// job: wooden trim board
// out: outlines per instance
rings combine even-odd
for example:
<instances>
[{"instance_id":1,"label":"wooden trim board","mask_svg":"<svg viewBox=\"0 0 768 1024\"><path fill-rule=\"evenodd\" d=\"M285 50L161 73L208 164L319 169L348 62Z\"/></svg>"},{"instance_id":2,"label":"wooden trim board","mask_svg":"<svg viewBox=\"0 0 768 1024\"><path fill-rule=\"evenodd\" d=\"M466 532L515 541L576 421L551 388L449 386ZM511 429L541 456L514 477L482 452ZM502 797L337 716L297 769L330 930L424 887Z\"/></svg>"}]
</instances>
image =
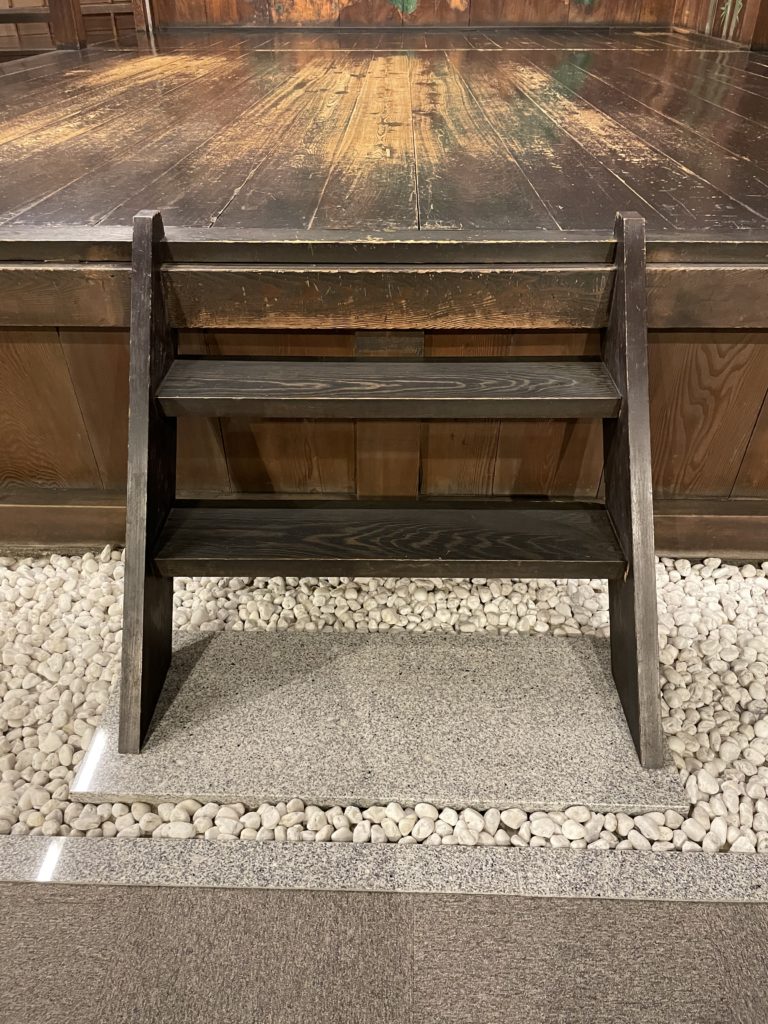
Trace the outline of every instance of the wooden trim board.
<instances>
[{"instance_id":1,"label":"wooden trim board","mask_svg":"<svg viewBox=\"0 0 768 1024\"><path fill-rule=\"evenodd\" d=\"M125 539L125 493L90 490L53 490L42 487L13 491L0 497L0 552L40 552L48 550L81 551L109 544L122 545ZM768 499L681 499L657 500L654 505L655 546L657 554L684 557L716 556L737 561L768 561ZM336 495L314 496L288 494L278 499L285 502L321 504L346 500ZM273 502L278 500L275 495L242 495L243 500ZM501 504L506 498L494 503L483 499L481 504ZM226 495L221 501L233 501L233 495Z\"/></svg>"}]
</instances>

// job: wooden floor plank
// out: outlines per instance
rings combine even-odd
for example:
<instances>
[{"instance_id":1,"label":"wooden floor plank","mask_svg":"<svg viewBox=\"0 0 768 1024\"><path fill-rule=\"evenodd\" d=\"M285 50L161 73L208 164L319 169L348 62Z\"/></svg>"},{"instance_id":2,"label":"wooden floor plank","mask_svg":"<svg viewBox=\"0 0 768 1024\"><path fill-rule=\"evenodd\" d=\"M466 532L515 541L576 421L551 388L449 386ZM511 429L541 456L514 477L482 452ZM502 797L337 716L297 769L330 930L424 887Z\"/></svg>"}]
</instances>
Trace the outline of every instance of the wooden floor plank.
<instances>
[{"instance_id":1,"label":"wooden floor plank","mask_svg":"<svg viewBox=\"0 0 768 1024\"><path fill-rule=\"evenodd\" d=\"M229 62L229 52L212 56L205 51L191 54L150 56L124 55L119 58L101 61L78 78L86 78L79 87L36 110L17 113L14 103L9 105L11 117L0 126L0 140L5 156L19 152L31 155L103 123L114 123L134 107L143 111L146 118L149 97L153 97L153 107L160 102L165 94L172 94L185 85L221 73ZM233 42L230 51L237 45Z\"/></svg>"},{"instance_id":2,"label":"wooden floor plank","mask_svg":"<svg viewBox=\"0 0 768 1024\"><path fill-rule=\"evenodd\" d=\"M666 116L663 103L650 103L636 99L638 88L637 77L625 72L615 63L608 72L598 73L573 61L572 66L579 77L579 94L582 99L624 125L660 152L688 168L701 179L715 185L724 195L750 212L768 219L768 175L763 169L723 146L709 134L700 133L695 125L685 124L678 118ZM532 64L567 81L562 65L557 66L548 53L529 57Z\"/></svg>"},{"instance_id":3,"label":"wooden floor plank","mask_svg":"<svg viewBox=\"0 0 768 1024\"><path fill-rule=\"evenodd\" d=\"M180 86L171 96L159 98L152 112L154 127L152 135L147 131L148 111L140 104L132 104L119 120L121 132L116 136L114 120L100 125L67 142L49 147L47 152L56 163L56 173L52 189L50 163L40 160L38 154L24 155L11 163L10 170L23 183L25 192L32 186L41 190L41 196L34 203L8 210L0 219L21 224L56 224L75 211L83 211L78 219L82 223L98 223L109 220L114 210L125 208L134 212L142 208L142 200L134 197L136 180L152 181L151 190L159 193L158 182L183 165L200 148L215 142L242 110L268 94L287 78L288 71L282 63L262 62L249 74L245 62L234 58L221 74L206 82ZM153 195L147 194L148 205L158 205ZM227 104L221 102L222 90L227 93Z\"/></svg>"},{"instance_id":4,"label":"wooden floor plank","mask_svg":"<svg viewBox=\"0 0 768 1024\"><path fill-rule=\"evenodd\" d=\"M327 228L341 229L354 227L366 231L380 231L417 227L419 222L416 198L416 171L408 78L408 54L376 54L371 61L351 115L337 142L318 200L307 226L319 230Z\"/></svg>"},{"instance_id":5,"label":"wooden floor plank","mask_svg":"<svg viewBox=\"0 0 768 1024\"><path fill-rule=\"evenodd\" d=\"M156 206L163 210L165 223L181 226L210 226L218 221L258 169L280 145L287 146L296 119L304 119L312 102L312 96L302 88L310 80L318 90L329 87L336 77L337 62L345 58L333 55L313 54L307 57L291 55L278 61L268 54L269 70L259 85L239 108L235 117L218 133L208 138L183 160L177 161L166 171L113 209L105 219L105 223L123 223L133 210Z\"/></svg>"},{"instance_id":6,"label":"wooden floor plank","mask_svg":"<svg viewBox=\"0 0 768 1024\"><path fill-rule=\"evenodd\" d=\"M542 30L343 31L163 32L159 37L160 54L93 50L83 55L55 54L12 75L0 74L0 178L7 184L0 218L26 224L127 223L139 207L161 207L171 225L269 226L379 231L427 228L513 230L604 228L618 208L637 208L653 230L737 231L765 226L768 158L765 69L759 57L723 45L663 32L611 31L589 28Z\"/></svg>"},{"instance_id":7,"label":"wooden floor plank","mask_svg":"<svg viewBox=\"0 0 768 1024\"><path fill-rule=\"evenodd\" d=\"M498 61L498 75L516 87L533 102L557 125L566 131L588 151L649 203L678 230L695 229L739 230L754 224L754 215L706 181L694 175L682 164L664 155L618 120L602 112L582 98L576 88L564 83L527 61L508 58Z\"/></svg>"},{"instance_id":8,"label":"wooden floor plank","mask_svg":"<svg viewBox=\"0 0 768 1024\"><path fill-rule=\"evenodd\" d=\"M322 77L318 85L309 80L302 90L301 102L286 134L278 138L273 137L271 145L227 206L216 218L216 225L237 227L257 225L261 228L288 226L305 228L309 225L333 165L339 140L347 130L370 70L372 56L366 53L342 52L334 61L330 75Z\"/></svg>"},{"instance_id":9,"label":"wooden floor plank","mask_svg":"<svg viewBox=\"0 0 768 1024\"><path fill-rule=\"evenodd\" d=\"M671 93L677 90L693 116L704 116L708 119L715 118L718 124L732 124L734 140L740 137L738 129L746 133L745 138L752 137L755 144L763 144L766 137L764 111L764 106L752 102L755 98L732 89L722 81L712 82L707 76L707 68L711 57L707 54L690 54L688 65L680 65L678 61L666 63L651 59L638 62L636 54L627 54L626 66L642 75L646 82L662 83L666 92ZM693 68L700 68L699 73L694 73Z\"/></svg>"},{"instance_id":10,"label":"wooden floor plank","mask_svg":"<svg viewBox=\"0 0 768 1024\"><path fill-rule=\"evenodd\" d=\"M498 57L471 54L464 59L451 57L466 86L483 109L486 116L534 185L539 198L561 228L570 230L589 229L599 223L610 223L617 210L632 208L643 214L652 227L663 227L670 222L586 149L576 137L556 124L517 84L499 73ZM579 202L569 202L568 197L577 196Z\"/></svg>"},{"instance_id":11,"label":"wooden floor plank","mask_svg":"<svg viewBox=\"0 0 768 1024\"><path fill-rule=\"evenodd\" d=\"M553 229L560 225L541 199L515 154L515 144L510 145L469 90L459 72L463 61L482 57L473 51L460 54L439 53L421 56L412 60L411 84L413 123L418 173L419 223L424 228L493 228L497 230Z\"/></svg>"}]
</instances>

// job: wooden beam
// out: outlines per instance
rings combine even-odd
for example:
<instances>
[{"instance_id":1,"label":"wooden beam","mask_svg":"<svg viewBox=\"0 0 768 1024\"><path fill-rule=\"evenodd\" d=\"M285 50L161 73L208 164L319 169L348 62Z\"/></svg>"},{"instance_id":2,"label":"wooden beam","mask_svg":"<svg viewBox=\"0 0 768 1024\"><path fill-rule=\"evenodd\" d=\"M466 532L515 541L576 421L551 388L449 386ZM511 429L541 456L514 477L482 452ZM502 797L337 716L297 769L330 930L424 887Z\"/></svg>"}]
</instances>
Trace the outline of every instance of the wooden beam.
<instances>
[{"instance_id":1,"label":"wooden beam","mask_svg":"<svg viewBox=\"0 0 768 1024\"><path fill-rule=\"evenodd\" d=\"M658 634L655 579L647 352L644 219L635 214L624 214L617 219L617 269L608 327L603 342L603 359L621 395L622 403L618 419L604 422L605 455L604 478L606 507L628 563L625 578L609 582L611 658L613 675L641 763L648 768L660 768L664 760L658 678Z\"/></svg>"},{"instance_id":2,"label":"wooden beam","mask_svg":"<svg viewBox=\"0 0 768 1024\"><path fill-rule=\"evenodd\" d=\"M614 274L610 266L480 266L458 267L309 266L165 265L162 274L171 327L270 329L494 329L588 329L606 325ZM0 326L125 327L129 319L130 269L124 263L52 264L0 263ZM647 267L648 325L654 329L768 329L768 265L723 266L657 264Z\"/></svg>"},{"instance_id":3,"label":"wooden beam","mask_svg":"<svg viewBox=\"0 0 768 1024\"><path fill-rule=\"evenodd\" d=\"M107 544L122 545L125 540L125 493L113 491L29 487L5 492L0 498L0 546L5 551L94 550ZM656 500L653 505L656 554L678 557L701 558L716 556L737 561L768 561L768 499L733 499L690 498ZM228 495L219 498L206 496L207 501L247 500L250 504L283 502L298 505L338 503L349 504L351 499L332 494L309 496L305 494L271 495ZM484 507L503 507L520 500L512 498L484 499L478 503ZM426 503L469 502L470 498L447 497L442 499L413 499Z\"/></svg>"},{"instance_id":4,"label":"wooden beam","mask_svg":"<svg viewBox=\"0 0 768 1024\"><path fill-rule=\"evenodd\" d=\"M160 213L140 213L134 219L129 386L129 435L122 672L120 695L119 752L138 753L166 675L171 656L172 608L173 580L159 575L153 563L153 550L174 501L176 468L176 420L165 417L154 395L175 356L175 338L167 326L158 266L158 244L164 233Z\"/></svg>"}]
</instances>

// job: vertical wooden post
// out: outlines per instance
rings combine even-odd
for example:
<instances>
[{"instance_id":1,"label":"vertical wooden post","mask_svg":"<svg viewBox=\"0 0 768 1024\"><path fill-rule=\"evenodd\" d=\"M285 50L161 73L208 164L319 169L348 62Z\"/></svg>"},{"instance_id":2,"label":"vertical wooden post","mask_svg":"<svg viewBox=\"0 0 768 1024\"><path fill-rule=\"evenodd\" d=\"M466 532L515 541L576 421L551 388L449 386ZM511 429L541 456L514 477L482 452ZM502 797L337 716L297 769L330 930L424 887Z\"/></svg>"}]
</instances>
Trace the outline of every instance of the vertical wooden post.
<instances>
[{"instance_id":1,"label":"vertical wooden post","mask_svg":"<svg viewBox=\"0 0 768 1024\"><path fill-rule=\"evenodd\" d=\"M132 4L135 29L138 32L151 32L151 26L148 22L147 17L147 10L145 6L144 0L132 0Z\"/></svg>"},{"instance_id":2,"label":"vertical wooden post","mask_svg":"<svg viewBox=\"0 0 768 1024\"><path fill-rule=\"evenodd\" d=\"M122 672L120 698L119 752L138 753L166 675L171 656L173 579L161 577L153 565L153 549L175 498L176 446L176 420L164 416L155 395L175 356L176 341L166 322L157 249L164 232L160 213L141 212L134 219L132 261L129 385L129 438Z\"/></svg>"},{"instance_id":3,"label":"vertical wooden post","mask_svg":"<svg viewBox=\"0 0 768 1024\"><path fill-rule=\"evenodd\" d=\"M629 565L624 580L609 581L611 659L613 675L641 763L649 768L662 766L663 756L658 670L658 641L654 549L647 355L645 252L645 224L639 214L619 214L616 223L616 272L608 326L603 340L603 359L621 395L622 403L618 419L604 422L605 504Z\"/></svg>"},{"instance_id":4,"label":"vertical wooden post","mask_svg":"<svg viewBox=\"0 0 768 1024\"><path fill-rule=\"evenodd\" d=\"M86 34L84 21L79 0L49 0L50 22L51 33L54 44L57 48L81 49L86 46Z\"/></svg>"}]
</instances>

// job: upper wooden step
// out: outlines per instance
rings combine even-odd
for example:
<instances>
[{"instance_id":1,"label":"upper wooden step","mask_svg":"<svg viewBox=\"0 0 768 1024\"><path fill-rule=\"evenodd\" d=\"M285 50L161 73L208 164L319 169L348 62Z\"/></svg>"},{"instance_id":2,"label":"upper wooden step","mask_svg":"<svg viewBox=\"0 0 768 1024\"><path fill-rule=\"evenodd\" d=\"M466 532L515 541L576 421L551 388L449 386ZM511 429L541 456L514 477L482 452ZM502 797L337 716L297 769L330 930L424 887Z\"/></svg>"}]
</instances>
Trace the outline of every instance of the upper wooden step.
<instances>
[{"instance_id":1,"label":"upper wooden step","mask_svg":"<svg viewBox=\"0 0 768 1024\"><path fill-rule=\"evenodd\" d=\"M299 507L279 506L245 507L177 506L171 511L154 555L159 572L171 576L308 576L527 577L622 578L626 563L607 513L603 508L552 507L551 503L529 503L524 507L485 508L467 507Z\"/></svg>"},{"instance_id":2,"label":"upper wooden step","mask_svg":"<svg viewBox=\"0 0 768 1024\"><path fill-rule=\"evenodd\" d=\"M176 359L161 385L157 396L166 415L234 416L239 414L267 418L398 419L557 418L604 418L616 416L620 405L620 396L604 364L593 361L530 361L526 360L470 362L318 361L258 361L198 359Z\"/></svg>"}]
</instances>

